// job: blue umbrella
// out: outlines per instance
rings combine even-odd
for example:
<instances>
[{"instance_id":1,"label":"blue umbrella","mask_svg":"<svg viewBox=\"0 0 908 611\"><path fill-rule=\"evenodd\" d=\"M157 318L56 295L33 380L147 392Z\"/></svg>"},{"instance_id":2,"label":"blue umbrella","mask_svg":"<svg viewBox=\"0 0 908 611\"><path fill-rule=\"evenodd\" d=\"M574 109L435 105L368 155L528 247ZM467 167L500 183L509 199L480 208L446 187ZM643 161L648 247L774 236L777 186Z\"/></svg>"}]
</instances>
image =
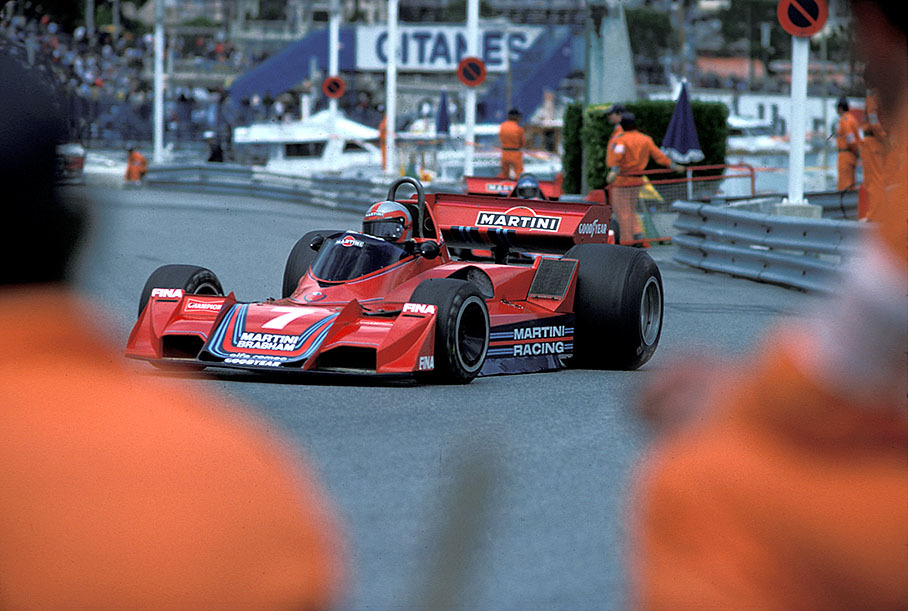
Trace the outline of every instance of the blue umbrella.
<instances>
[{"instance_id":1,"label":"blue umbrella","mask_svg":"<svg viewBox=\"0 0 908 611\"><path fill-rule=\"evenodd\" d=\"M661 150L676 163L687 164L703 160L704 156L699 142L687 91L687 83L683 82L668 128L662 143Z\"/></svg>"},{"instance_id":2,"label":"blue umbrella","mask_svg":"<svg viewBox=\"0 0 908 611\"><path fill-rule=\"evenodd\" d=\"M440 135L448 133L450 126L450 122L448 110L448 101L446 89L442 88L435 121L436 134Z\"/></svg>"}]
</instances>

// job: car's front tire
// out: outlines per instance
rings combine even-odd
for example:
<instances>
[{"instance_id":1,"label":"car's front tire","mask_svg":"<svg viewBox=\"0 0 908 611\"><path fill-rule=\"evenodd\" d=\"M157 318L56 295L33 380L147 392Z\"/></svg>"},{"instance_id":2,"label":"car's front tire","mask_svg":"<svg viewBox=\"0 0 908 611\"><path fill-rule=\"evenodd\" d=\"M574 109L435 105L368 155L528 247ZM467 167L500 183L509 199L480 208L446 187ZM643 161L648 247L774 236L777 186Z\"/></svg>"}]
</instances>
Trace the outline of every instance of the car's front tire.
<instances>
[{"instance_id":1,"label":"car's front tire","mask_svg":"<svg viewBox=\"0 0 908 611\"><path fill-rule=\"evenodd\" d=\"M485 361L489 345L490 321L486 302L477 287L467 281L445 278L423 280L416 288L410 298L411 303L432 304L437 306L436 316L434 370L431 374L426 374L425 379L435 382L464 384L470 382L479 374Z\"/></svg>"},{"instance_id":2,"label":"car's front tire","mask_svg":"<svg viewBox=\"0 0 908 611\"><path fill-rule=\"evenodd\" d=\"M150 298L152 290L156 288L182 289L186 294L194 294L218 296L223 296L224 292L217 276L210 270L206 268L192 265L176 264L160 266L150 275L144 286L139 300L138 311L140 315L146 306Z\"/></svg>"}]
</instances>

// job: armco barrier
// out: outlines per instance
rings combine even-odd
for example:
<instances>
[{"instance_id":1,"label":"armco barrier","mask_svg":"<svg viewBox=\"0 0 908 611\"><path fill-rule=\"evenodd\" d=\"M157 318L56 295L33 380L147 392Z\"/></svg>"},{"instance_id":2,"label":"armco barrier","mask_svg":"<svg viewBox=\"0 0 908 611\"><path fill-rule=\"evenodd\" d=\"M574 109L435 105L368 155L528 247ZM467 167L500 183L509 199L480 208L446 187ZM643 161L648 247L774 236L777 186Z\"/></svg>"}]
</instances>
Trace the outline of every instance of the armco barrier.
<instances>
[{"instance_id":1,"label":"armco barrier","mask_svg":"<svg viewBox=\"0 0 908 611\"><path fill-rule=\"evenodd\" d=\"M822 210L822 217L831 219L856 220L858 212L858 191L839 192L834 190L828 192L816 192L806 193L805 197L808 203L820 206ZM753 196L743 197L717 197L710 198L713 204L720 205L735 203L748 202L752 200ZM759 199L780 203L787 197L787 193L759 193Z\"/></svg>"},{"instance_id":2,"label":"armco barrier","mask_svg":"<svg viewBox=\"0 0 908 611\"><path fill-rule=\"evenodd\" d=\"M675 202L671 209L679 214L674 226L678 232L672 240L679 248L674 260L699 268L798 288L825 292L832 289L835 273L843 258L853 255L857 236L864 228L858 222L769 215L738 210L729 207L687 202Z\"/></svg>"},{"instance_id":3,"label":"armco barrier","mask_svg":"<svg viewBox=\"0 0 908 611\"><path fill-rule=\"evenodd\" d=\"M298 176L273 173L233 164L156 165L150 168L146 176L146 183L159 188L187 189L228 194L257 195L358 212L365 210L371 202L383 199L387 195L388 179L380 176L373 178L328 175Z\"/></svg>"},{"instance_id":4,"label":"armco barrier","mask_svg":"<svg viewBox=\"0 0 908 611\"><path fill-rule=\"evenodd\" d=\"M268 197L357 212L365 211L369 204L385 199L393 177L381 175L337 175L328 173L305 176L274 173L241 165L222 163L200 163L196 164L154 165L147 171L146 182L154 187ZM461 190L460 183L436 182L426 186L426 192Z\"/></svg>"}]
</instances>

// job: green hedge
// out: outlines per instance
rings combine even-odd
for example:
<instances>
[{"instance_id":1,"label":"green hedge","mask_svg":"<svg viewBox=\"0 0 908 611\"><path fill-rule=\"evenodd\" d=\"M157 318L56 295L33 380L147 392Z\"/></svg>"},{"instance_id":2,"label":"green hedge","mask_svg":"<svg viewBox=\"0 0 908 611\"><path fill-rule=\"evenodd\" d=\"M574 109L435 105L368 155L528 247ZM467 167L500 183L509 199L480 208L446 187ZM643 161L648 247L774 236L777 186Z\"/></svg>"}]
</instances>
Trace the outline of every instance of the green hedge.
<instances>
[{"instance_id":1,"label":"green hedge","mask_svg":"<svg viewBox=\"0 0 908 611\"><path fill-rule=\"evenodd\" d=\"M564 192L569 193L579 193L581 188L577 167L582 163L576 157L576 143L578 130L583 153L583 169L588 189L604 188L607 171L606 162L606 144L613 128L609 123L605 111L611 104L589 105L580 114L575 103L565 110L563 135L564 147L563 165L564 177ZM728 108L721 103L691 101L691 105L698 136L705 158L695 165L725 165L728 130L727 124ZM675 105L674 101L642 101L624 104L636 117L638 129L652 137L657 145L661 145ZM662 167L651 161L649 169Z\"/></svg>"},{"instance_id":2,"label":"green hedge","mask_svg":"<svg viewBox=\"0 0 908 611\"><path fill-rule=\"evenodd\" d=\"M581 131L583 123L583 103L576 102L568 105L564 112L563 131L563 153L562 157L563 175L563 190L567 193L580 193L582 186L583 158L583 144Z\"/></svg>"}]
</instances>

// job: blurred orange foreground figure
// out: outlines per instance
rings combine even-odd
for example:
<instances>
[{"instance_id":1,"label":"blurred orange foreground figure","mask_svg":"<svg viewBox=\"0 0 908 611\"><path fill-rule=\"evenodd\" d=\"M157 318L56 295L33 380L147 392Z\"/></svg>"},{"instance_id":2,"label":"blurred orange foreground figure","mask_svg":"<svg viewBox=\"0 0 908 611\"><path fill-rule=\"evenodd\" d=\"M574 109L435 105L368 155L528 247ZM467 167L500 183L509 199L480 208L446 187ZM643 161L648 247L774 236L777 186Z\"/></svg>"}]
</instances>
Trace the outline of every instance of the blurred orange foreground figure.
<instances>
[{"instance_id":1,"label":"blurred orange foreground figure","mask_svg":"<svg viewBox=\"0 0 908 611\"><path fill-rule=\"evenodd\" d=\"M59 286L45 284L43 288L5 287L0 296L0 386L3 396L0 425L0 609L193 609L326 609L338 603L342 577L342 542L324 496L295 453L229 404L180 385L136 374L120 363L120 354L84 328L97 312Z\"/></svg>"},{"instance_id":2,"label":"blurred orange foreground figure","mask_svg":"<svg viewBox=\"0 0 908 611\"><path fill-rule=\"evenodd\" d=\"M644 397L643 409L664 429L638 471L629 512L629 558L632 609L908 609L908 332L908 133L905 98L908 87L908 44L892 3L853 0L855 27L886 111L894 144L886 161L885 185L875 197L860 256L844 263L841 284L811 315L775 329L755 356L731 367L688 364L659 374L659 380Z\"/></svg>"}]
</instances>

